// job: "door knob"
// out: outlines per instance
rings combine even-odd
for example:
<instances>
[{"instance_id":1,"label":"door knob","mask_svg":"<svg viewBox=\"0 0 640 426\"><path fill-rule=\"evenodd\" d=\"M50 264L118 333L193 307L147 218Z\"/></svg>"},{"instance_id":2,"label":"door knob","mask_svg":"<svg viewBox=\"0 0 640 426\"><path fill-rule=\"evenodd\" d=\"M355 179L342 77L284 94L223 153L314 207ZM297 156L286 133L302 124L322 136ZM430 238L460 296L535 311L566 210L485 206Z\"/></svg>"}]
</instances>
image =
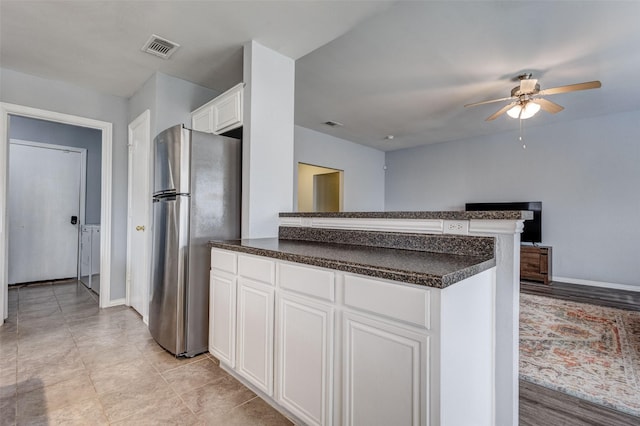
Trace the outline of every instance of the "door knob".
<instances>
[{"instance_id":1,"label":"door knob","mask_svg":"<svg viewBox=\"0 0 640 426\"><path fill-rule=\"evenodd\" d=\"M136 226L136 231L143 231L145 230L145 226Z\"/></svg>"}]
</instances>

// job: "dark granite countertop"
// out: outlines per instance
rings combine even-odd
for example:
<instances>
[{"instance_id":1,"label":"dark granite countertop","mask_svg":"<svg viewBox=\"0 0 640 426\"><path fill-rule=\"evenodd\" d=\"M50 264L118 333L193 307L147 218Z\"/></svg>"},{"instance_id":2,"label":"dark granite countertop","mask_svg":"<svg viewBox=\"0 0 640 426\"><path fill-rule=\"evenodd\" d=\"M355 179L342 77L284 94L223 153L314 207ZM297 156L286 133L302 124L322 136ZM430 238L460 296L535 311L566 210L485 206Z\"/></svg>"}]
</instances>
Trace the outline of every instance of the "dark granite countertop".
<instances>
[{"instance_id":1,"label":"dark granite countertop","mask_svg":"<svg viewBox=\"0 0 640 426\"><path fill-rule=\"evenodd\" d=\"M387 248L307 241L283 240L269 238L226 241L211 241L209 246L218 248L332 269L385 279L438 288L445 288L457 282L493 267L496 263L493 255L476 256Z\"/></svg>"},{"instance_id":2,"label":"dark granite countertop","mask_svg":"<svg viewBox=\"0 0 640 426\"><path fill-rule=\"evenodd\" d=\"M533 212L529 211L413 211L399 211L395 212L330 212L326 213L304 212L281 212L278 217L315 217L338 218L366 218L389 219L431 219L454 220L526 220L533 219Z\"/></svg>"}]
</instances>

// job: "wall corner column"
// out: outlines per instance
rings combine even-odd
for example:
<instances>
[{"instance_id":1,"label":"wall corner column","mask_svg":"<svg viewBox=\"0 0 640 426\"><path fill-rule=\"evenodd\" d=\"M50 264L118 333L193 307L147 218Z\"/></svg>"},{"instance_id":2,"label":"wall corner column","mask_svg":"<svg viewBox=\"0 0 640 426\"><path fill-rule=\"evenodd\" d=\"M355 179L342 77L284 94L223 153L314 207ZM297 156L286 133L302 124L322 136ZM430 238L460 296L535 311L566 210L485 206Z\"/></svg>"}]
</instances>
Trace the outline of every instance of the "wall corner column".
<instances>
[{"instance_id":1,"label":"wall corner column","mask_svg":"<svg viewBox=\"0 0 640 426\"><path fill-rule=\"evenodd\" d=\"M524 220L470 220L469 235L494 237L496 241L495 253L496 259L496 285L495 302L496 306L495 325L495 425L518 425L519 420L519 309L520 287L520 235L523 229Z\"/></svg>"},{"instance_id":2,"label":"wall corner column","mask_svg":"<svg viewBox=\"0 0 640 426\"><path fill-rule=\"evenodd\" d=\"M295 61L254 41L250 41L244 45L244 93L242 197L242 238L261 238L277 236L279 221L278 212L293 210L293 197L294 111Z\"/></svg>"}]
</instances>

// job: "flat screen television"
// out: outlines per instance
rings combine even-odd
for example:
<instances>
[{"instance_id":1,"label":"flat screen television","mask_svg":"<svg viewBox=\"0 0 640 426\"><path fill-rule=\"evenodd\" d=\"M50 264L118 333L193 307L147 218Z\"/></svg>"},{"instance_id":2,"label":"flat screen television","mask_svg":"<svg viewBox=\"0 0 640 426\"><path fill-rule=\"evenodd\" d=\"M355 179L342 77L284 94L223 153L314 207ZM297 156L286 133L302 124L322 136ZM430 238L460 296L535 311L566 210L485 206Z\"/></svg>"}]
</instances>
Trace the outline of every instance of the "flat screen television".
<instances>
[{"instance_id":1,"label":"flat screen television","mask_svg":"<svg viewBox=\"0 0 640 426\"><path fill-rule=\"evenodd\" d=\"M536 202L503 202L481 203L468 203L464 206L466 211L494 211L498 210L502 211L507 210L516 210L514 211L524 210L533 211L533 220L525 220L524 227L521 237L521 242L539 243L541 242L542 232L541 228L542 222L541 218L542 210L542 202L538 201Z\"/></svg>"}]
</instances>

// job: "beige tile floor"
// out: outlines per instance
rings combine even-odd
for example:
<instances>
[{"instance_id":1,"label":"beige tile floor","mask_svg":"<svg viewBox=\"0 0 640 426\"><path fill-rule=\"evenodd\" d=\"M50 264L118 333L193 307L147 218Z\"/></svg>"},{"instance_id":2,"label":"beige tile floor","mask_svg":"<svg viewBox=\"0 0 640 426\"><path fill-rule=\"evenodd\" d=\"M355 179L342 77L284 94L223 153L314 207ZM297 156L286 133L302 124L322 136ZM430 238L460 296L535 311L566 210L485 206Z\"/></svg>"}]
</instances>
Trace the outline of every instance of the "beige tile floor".
<instances>
[{"instance_id":1,"label":"beige tile floor","mask_svg":"<svg viewBox=\"0 0 640 426\"><path fill-rule=\"evenodd\" d=\"M98 309L97 296L75 282L71 282L12 288L9 292L9 318L0 329L0 425L161 425L291 425L288 420L219 367L217 361L207 353L190 359L176 359L156 344L138 314L124 306L105 309Z\"/></svg>"}]
</instances>

